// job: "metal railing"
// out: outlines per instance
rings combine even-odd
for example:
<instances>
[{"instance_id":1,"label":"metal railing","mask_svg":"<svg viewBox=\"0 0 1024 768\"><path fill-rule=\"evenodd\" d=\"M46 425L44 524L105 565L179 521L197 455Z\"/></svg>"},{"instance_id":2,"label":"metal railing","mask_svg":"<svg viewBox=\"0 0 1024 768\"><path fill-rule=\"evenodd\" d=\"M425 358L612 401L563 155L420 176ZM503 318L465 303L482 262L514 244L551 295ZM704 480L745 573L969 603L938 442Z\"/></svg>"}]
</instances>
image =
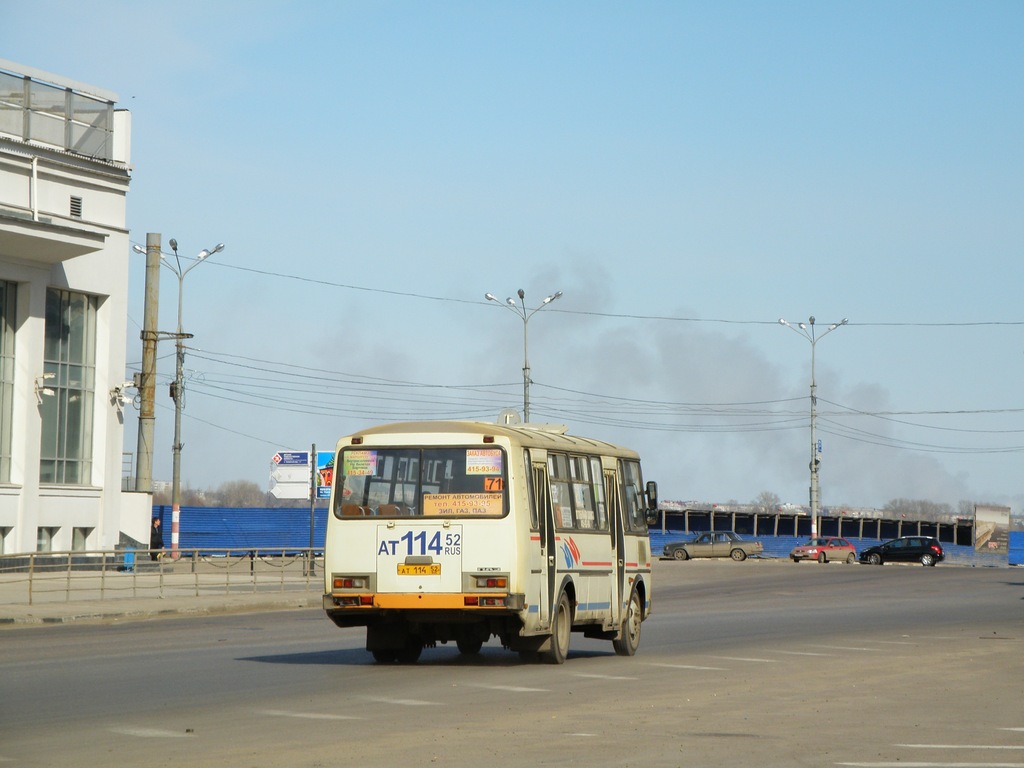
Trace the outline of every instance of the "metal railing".
<instances>
[{"instance_id":1,"label":"metal railing","mask_svg":"<svg viewBox=\"0 0 1024 768\"><path fill-rule=\"evenodd\" d=\"M322 589L322 557L310 549L262 549L180 550L176 558L167 553L144 550L88 551L34 553L0 558L0 603L35 605L48 602L101 601L140 597L199 597L208 595L268 592L310 592Z\"/></svg>"}]
</instances>

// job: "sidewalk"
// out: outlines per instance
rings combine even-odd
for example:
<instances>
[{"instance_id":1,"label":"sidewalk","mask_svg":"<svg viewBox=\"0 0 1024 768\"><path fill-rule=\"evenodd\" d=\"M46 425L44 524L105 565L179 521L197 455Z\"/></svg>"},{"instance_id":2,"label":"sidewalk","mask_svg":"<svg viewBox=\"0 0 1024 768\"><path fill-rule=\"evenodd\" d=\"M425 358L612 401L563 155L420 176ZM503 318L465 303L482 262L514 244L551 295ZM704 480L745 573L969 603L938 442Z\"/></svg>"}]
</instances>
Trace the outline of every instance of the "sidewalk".
<instances>
[{"instance_id":1,"label":"sidewalk","mask_svg":"<svg viewBox=\"0 0 1024 768\"><path fill-rule=\"evenodd\" d=\"M251 612L322 607L323 580L312 574L305 575L302 561L295 560L284 568L257 563L256 571L250 571L247 560L242 562L242 568L201 568L199 573L188 563L145 564L133 573L91 571L34 575L31 584L26 573L0 573L0 629L80 622L114 622L180 616Z\"/></svg>"},{"instance_id":2,"label":"sidewalk","mask_svg":"<svg viewBox=\"0 0 1024 768\"><path fill-rule=\"evenodd\" d=\"M253 612L322 607L322 596L320 592L270 592L250 594L234 594L162 597L158 596L122 598L102 600L72 600L65 602L47 602L33 605L8 603L3 600L3 588L0 586L0 629L80 622L115 622L169 617Z\"/></svg>"}]
</instances>

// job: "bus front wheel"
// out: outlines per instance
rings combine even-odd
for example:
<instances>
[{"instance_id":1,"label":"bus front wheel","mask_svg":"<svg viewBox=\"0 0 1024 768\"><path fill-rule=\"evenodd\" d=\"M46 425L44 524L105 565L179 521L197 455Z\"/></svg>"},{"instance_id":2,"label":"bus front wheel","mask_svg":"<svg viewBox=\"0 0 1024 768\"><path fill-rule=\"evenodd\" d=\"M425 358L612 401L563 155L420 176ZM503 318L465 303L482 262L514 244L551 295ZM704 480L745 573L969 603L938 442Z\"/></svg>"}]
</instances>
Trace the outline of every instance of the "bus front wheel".
<instances>
[{"instance_id":1,"label":"bus front wheel","mask_svg":"<svg viewBox=\"0 0 1024 768\"><path fill-rule=\"evenodd\" d=\"M562 664L566 660L569 648L572 618L569 600L564 591L560 597L553 617L552 628L552 633L549 644L549 648L544 652L545 661L554 664Z\"/></svg>"},{"instance_id":2,"label":"bus front wheel","mask_svg":"<svg viewBox=\"0 0 1024 768\"><path fill-rule=\"evenodd\" d=\"M640 644L642 615L642 609L638 593L634 590L631 595L626 615L623 621L619 639L613 640L613 647L617 655L624 656L634 656Z\"/></svg>"}]
</instances>

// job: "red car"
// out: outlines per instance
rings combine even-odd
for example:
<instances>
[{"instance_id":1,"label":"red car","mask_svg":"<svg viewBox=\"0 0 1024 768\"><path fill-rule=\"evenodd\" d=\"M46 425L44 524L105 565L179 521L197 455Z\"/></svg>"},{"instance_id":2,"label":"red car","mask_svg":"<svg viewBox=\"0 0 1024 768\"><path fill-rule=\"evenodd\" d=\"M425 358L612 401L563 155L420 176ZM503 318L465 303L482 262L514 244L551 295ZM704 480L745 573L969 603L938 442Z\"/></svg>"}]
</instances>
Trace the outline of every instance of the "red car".
<instances>
[{"instance_id":1,"label":"red car","mask_svg":"<svg viewBox=\"0 0 1024 768\"><path fill-rule=\"evenodd\" d=\"M836 537L812 538L805 544L794 548L790 553L790 557L795 563L807 559L814 559L821 563L832 561L844 561L848 563L854 563L858 559L855 547L847 539Z\"/></svg>"}]
</instances>

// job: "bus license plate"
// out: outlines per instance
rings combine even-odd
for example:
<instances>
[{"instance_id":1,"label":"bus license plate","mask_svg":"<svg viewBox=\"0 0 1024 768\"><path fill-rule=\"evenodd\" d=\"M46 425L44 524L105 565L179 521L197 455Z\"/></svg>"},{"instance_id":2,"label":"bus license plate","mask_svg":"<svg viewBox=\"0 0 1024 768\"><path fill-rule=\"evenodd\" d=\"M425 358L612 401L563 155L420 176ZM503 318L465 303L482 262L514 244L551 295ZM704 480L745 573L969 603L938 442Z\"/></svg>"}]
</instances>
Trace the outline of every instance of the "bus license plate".
<instances>
[{"instance_id":1,"label":"bus license plate","mask_svg":"<svg viewBox=\"0 0 1024 768\"><path fill-rule=\"evenodd\" d=\"M397 574L401 576L437 576L441 574L441 564L437 563L433 564L403 564L401 563L397 565Z\"/></svg>"}]
</instances>

